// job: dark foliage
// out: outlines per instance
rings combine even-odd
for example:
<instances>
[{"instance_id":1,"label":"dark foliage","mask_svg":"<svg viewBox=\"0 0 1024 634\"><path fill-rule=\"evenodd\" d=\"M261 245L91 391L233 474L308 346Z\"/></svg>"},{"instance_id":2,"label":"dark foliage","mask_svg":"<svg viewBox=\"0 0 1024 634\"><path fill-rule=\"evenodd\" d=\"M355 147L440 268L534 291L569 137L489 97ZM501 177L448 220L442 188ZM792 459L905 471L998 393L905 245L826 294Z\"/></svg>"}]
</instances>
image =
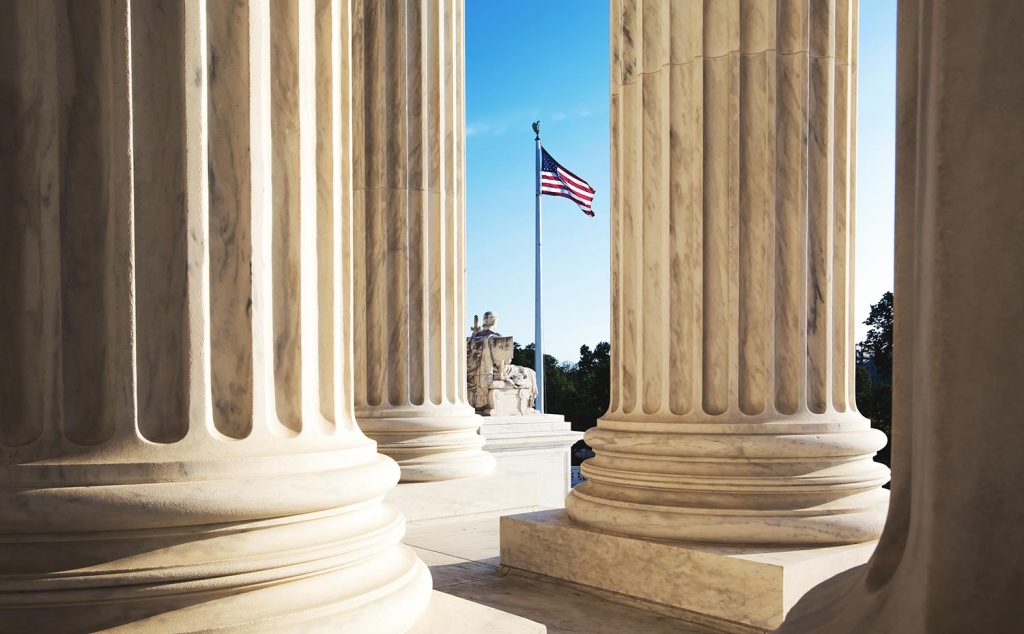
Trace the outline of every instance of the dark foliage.
<instances>
[{"instance_id":1,"label":"dark foliage","mask_svg":"<svg viewBox=\"0 0 1024 634\"><path fill-rule=\"evenodd\" d=\"M883 431L890 440L889 444L879 453L877 459L885 464L890 466L892 411L893 330L893 294L887 291L877 304L872 305L869 317L864 323L871 327L864 341L859 344L857 350L856 394L858 408L862 414L871 420L872 426Z\"/></svg>"},{"instance_id":2,"label":"dark foliage","mask_svg":"<svg viewBox=\"0 0 1024 634\"><path fill-rule=\"evenodd\" d=\"M893 301L894 297L892 292L885 292L879 302L872 305L868 319L863 323L871 327L864 341L859 344L857 349L858 365L870 366L873 371L873 378L878 382L888 385L892 385L893 345Z\"/></svg>"}]
</instances>

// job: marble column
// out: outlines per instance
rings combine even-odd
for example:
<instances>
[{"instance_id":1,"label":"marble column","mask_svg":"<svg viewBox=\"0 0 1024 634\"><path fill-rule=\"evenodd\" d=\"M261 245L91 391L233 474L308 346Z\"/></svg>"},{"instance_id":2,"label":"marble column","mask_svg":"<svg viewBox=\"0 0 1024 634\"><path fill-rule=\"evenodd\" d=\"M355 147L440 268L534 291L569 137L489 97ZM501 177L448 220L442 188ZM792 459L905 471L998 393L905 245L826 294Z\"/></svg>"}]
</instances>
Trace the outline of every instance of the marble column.
<instances>
[{"instance_id":1,"label":"marble column","mask_svg":"<svg viewBox=\"0 0 1024 634\"><path fill-rule=\"evenodd\" d=\"M575 488L566 502L570 518L587 526L625 535L701 542L824 545L862 542L878 538L886 516L888 470L871 459L886 440L857 410L854 395L853 245L856 1L765 0L703 3L668 0L613 0L612 5L612 384L610 410L585 437L597 455L582 465L587 482Z\"/></svg>"},{"instance_id":2,"label":"marble column","mask_svg":"<svg viewBox=\"0 0 1024 634\"><path fill-rule=\"evenodd\" d=\"M165 0L42 0L9 3L0 28L0 291L0 629L7 631L297 631L406 631L423 612L431 593L429 571L401 541L405 518L381 500L400 472L355 425L351 394L351 255L349 19L347 0Z\"/></svg>"},{"instance_id":3,"label":"marble column","mask_svg":"<svg viewBox=\"0 0 1024 634\"><path fill-rule=\"evenodd\" d=\"M464 108L464 0L354 0L353 83L354 211L355 303L355 405L359 426L379 443L379 450L395 459L401 467L403 481L433 481L485 474L494 468L494 458L482 450L481 421L466 399Z\"/></svg>"},{"instance_id":4,"label":"marble column","mask_svg":"<svg viewBox=\"0 0 1024 634\"><path fill-rule=\"evenodd\" d=\"M1019 331L1024 320L1024 212L1020 203L1024 195L1024 88L1019 61L1024 55L1020 26L1024 21L1024 4L982 0L967 4L946 0L907 0L899 6L897 91L895 352L893 407L893 489L889 519L871 562L812 589L793 609L780 632L876 632L1015 632L1021 629L1024 505L1020 396L1024 365L1024 339Z\"/></svg>"}]
</instances>

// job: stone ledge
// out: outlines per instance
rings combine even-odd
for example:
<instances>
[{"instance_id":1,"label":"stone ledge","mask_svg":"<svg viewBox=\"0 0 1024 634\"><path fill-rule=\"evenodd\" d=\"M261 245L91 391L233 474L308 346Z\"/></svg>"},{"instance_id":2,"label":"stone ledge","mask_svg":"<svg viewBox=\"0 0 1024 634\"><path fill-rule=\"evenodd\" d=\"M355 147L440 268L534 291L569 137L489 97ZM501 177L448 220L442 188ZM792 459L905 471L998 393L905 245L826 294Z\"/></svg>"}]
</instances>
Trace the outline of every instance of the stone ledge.
<instances>
[{"instance_id":1,"label":"stone ledge","mask_svg":"<svg viewBox=\"0 0 1024 634\"><path fill-rule=\"evenodd\" d=\"M568 452L573 444L583 437L583 432L572 431L570 422L565 421L563 416L548 414L535 414L523 416L484 416L480 433L485 439L484 450L492 452L502 452L546 448L554 448Z\"/></svg>"},{"instance_id":2,"label":"stone ledge","mask_svg":"<svg viewBox=\"0 0 1024 634\"><path fill-rule=\"evenodd\" d=\"M571 430L571 424L565 420L564 415L535 413L524 415L496 415L482 416L483 421L481 425L482 435L486 435L485 431L491 429L498 431L513 431L520 430L525 432L538 431L548 431Z\"/></svg>"},{"instance_id":3,"label":"stone ledge","mask_svg":"<svg viewBox=\"0 0 1024 634\"><path fill-rule=\"evenodd\" d=\"M564 431L566 432L535 432L528 435L494 435L488 436L484 449L499 458L503 454L518 452L525 452L564 453L568 456L572 446L583 437L583 432Z\"/></svg>"},{"instance_id":4,"label":"stone ledge","mask_svg":"<svg viewBox=\"0 0 1024 634\"><path fill-rule=\"evenodd\" d=\"M499 634L544 634L547 630L545 625L524 618L435 590L425 613L408 634L449 634L455 632Z\"/></svg>"},{"instance_id":5,"label":"stone ledge","mask_svg":"<svg viewBox=\"0 0 1024 634\"><path fill-rule=\"evenodd\" d=\"M721 631L745 633L775 629L800 596L822 581L868 560L877 543L811 548L777 547L743 547L661 541L620 536L593 530L571 522L563 509L501 517L500 539L501 563L511 569L539 574L608 592L610 599L623 594L623 601L671 616L690 620Z\"/></svg>"}]
</instances>

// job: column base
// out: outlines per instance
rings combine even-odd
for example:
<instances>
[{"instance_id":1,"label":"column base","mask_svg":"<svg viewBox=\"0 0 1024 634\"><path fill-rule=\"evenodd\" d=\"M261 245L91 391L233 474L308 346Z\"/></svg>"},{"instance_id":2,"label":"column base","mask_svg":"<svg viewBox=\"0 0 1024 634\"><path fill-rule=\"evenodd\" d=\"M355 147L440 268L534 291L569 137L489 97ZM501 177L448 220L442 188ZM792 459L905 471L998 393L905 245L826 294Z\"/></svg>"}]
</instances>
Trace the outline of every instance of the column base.
<instances>
[{"instance_id":1,"label":"column base","mask_svg":"<svg viewBox=\"0 0 1024 634\"><path fill-rule=\"evenodd\" d=\"M398 511L380 501L397 479L397 467L360 436L348 448L291 455L213 459L179 462L24 464L0 472L0 631L55 632L129 631L133 632L258 631L404 632L413 626L428 604L432 585L429 571L410 548L401 544L406 522Z\"/></svg>"},{"instance_id":2,"label":"column base","mask_svg":"<svg viewBox=\"0 0 1024 634\"><path fill-rule=\"evenodd\" d=\"M386 501L401 510L409 522L425 522L457 518L488 517L563 507L569 487L570 448L583 434L572 430L562 416L537 414L533 416L484 417L481 432L486 442L484 448L498 463L493 472L481 476L441 481L405 481L388 493Z\"/></svg>"},{"instance_id":3,"label":"column base","mask_svg":"<svg viewBox=\"0 0 1024 634\"><path fill-rule=\"evenodd\" d=\"M357 410L357 422L365 434L377 442L379 452L395 460L401 471L400 482L429 482L464 478L484 475L494 470L495 458L483 450L484 438L478 433L482 419L468 406L457 407L418 407Z\"/></svg>"},{"instance_id":4,"label":"column base","mask_svg":"<svg viewBox=\"0 0 1024 634\"><path fill-rule=\"evenodd\" d=\"M778 628L789 610L803 594L822 581L869 560L877 542L806 548L686 543L618 536L585 527L571 521L563 509L502 517L501 521L501 562L504 566L575 583L612 594L615 599L727 632L758 632Z\"/></svg>"},{"instance_id":5,"label":"column base","mask_svg":"<svg viewBox=\"0 0 1024 634\"><path fill-rule=\"evenodd\" d=\"M469 478L491 473L495 467L494 457L480 450L461 452L457 455L432 453L428 455L411 458L402 452L390 447L381 447L379 450L395 460L401 469L401 483L421 483Z\"/></svg>"}]
</instances>

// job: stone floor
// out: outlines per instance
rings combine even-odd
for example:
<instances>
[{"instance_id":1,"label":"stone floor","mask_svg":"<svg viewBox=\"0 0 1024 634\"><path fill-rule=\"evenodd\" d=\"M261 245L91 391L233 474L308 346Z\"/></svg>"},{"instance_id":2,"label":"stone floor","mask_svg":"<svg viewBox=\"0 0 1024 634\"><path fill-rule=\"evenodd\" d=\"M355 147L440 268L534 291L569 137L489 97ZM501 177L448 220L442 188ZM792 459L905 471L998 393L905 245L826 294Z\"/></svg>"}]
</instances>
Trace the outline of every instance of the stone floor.
<instances>
[{"instance_id":1,"label":"stone floor","mask_svg":"<svg viewBox=\"0 0 1024 634\"><path fill-rule=\"evenodd\" d=\"M573 633L616 634L642 633L647 634L704 634L708 630L696 629L693 624L618 603L564 584L536 578L502 568L499 556L499 521L497 517L424 524L409 524L406 541L430 568L436 590L520 616L545 625L549 634ZM462 632L452 623L452 632Z\"/></svg>"}]
</instances>

